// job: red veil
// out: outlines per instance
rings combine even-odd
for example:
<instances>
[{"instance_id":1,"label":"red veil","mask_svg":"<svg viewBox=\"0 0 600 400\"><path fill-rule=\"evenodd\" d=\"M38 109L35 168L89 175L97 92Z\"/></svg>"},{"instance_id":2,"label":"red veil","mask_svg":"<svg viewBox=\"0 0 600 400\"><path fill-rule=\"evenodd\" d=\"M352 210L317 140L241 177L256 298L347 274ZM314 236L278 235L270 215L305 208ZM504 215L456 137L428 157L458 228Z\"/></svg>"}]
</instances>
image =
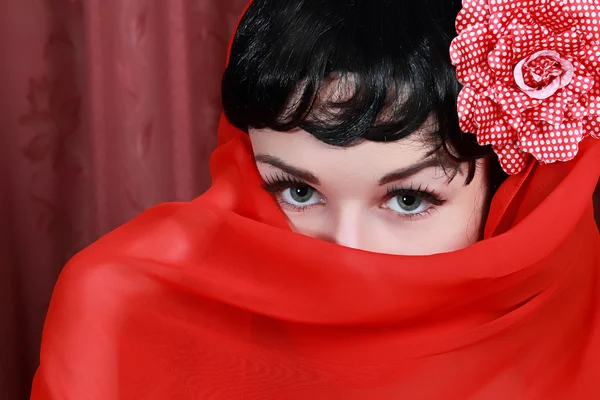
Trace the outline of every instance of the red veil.
<instances>
[{"instance_id":1,"label":"red veil","mask_svg":"<svg viewBox=\"0 0 600 400\"><path fill-rule=\"evenodd\" d=\"M486 239L468 248L448 254L414 257L375 254L338 246L292 233L275 201L261 189L248 138L222 119L219 133L220 143L211 160L213 186L207 193L190 203L166 204L152 208L75 256L63 271L54 294L44 330L40 366L33 384L32 400L201 399L596 399L600 398L600 236L594 220L591 198L600 174L600 141L585 140L574 162L532 166L525 173L510 177L495 195L486 229Z\"/></svg>"}]
</instances>

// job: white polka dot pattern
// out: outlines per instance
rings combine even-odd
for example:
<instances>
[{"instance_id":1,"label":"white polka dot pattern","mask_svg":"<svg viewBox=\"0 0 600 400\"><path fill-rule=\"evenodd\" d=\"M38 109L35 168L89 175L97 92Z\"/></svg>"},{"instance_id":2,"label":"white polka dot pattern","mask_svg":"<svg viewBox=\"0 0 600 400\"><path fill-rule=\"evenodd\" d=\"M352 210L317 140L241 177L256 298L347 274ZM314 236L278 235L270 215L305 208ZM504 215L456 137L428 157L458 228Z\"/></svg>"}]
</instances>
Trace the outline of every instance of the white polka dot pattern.
<instances>
[{"instance_id":1,"label":"white polka dot pattern","mask_svg":"<svg viewBox=\"0 0 600 400\"><path fill-rule=\"evenodd\" d=\"M542 163L572 160L577 155L579 143L587 137L600 139L600 0L463 0L462 8L456 20L457 37L453 40L450 50L451 61L456 67L457 78L464 86L459 95L457 103L460 126L463 131L475 134L480 144L491 145L497 154L504 170L510 174L519 174L533 158Z\"/></svg>"}]
</instances>

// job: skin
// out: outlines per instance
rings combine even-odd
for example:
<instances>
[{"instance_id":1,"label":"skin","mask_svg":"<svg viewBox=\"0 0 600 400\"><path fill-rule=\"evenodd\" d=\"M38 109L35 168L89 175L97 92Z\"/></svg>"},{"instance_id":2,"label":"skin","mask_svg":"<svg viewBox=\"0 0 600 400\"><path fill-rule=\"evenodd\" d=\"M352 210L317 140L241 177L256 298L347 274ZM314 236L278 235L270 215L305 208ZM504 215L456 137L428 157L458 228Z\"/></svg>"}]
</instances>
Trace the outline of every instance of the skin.
<instances>
[{"instance_id":1,"label":"skin","mask_svg":"<svg viewBox=\"0 0 600 400\"><path fill-rule=\"evenodd\" d=\"M321 142L305 131L279 132L266 129L251 129L250 134L257 167L266 185L282 179L296 181L291 183L280 183L266 187L273 195L288 218L291 228L298 233L344 246L379 253L410 255L427 255L454 251L468 246L480 240L489 201L489 191L485 161L478 162L474 180L466 186L467 164L453 169L439 165L440 158L426 146L421 131L399 141L388 143L364 142L345 148L331 146ZM388 193L397 189L405 191Z\"/></svg>"}]
</instances>

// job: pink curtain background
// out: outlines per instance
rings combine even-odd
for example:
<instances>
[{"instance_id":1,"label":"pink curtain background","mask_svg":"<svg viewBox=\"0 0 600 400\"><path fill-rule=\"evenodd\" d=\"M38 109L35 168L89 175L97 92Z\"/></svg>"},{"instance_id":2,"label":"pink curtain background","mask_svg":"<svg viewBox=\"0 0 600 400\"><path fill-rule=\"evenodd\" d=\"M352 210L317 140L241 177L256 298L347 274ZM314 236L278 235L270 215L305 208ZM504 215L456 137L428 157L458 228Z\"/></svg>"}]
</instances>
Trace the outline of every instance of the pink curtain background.
<instances>
[{"instance_id":1,"label":"pink curtain background","mask_svg":"<svg viewBox=\"0 0 600 400\"><path fill-rule=\"evenodd\" d=\"M217 122L220 109L220 80L229 39L246 0L1 0L0 8L0 400L28 399L31 379L38 362L38 350L45 313L56 278L67 259L91 242L156 203L191 199L202 193L209 185L208 158L216 143Z\"/></svg>"}]
</instances>

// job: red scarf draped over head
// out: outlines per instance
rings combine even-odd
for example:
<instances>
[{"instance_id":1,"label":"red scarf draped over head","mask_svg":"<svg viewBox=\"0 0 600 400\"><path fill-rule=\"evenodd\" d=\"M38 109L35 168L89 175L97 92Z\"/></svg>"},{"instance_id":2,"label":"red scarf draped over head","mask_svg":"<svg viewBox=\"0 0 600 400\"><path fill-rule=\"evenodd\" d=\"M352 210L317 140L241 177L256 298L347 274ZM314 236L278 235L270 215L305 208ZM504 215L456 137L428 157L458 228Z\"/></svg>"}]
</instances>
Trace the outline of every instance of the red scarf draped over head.
<instances>
[{"instance_id":1,"label":"red scarf draped over head","mask_svg":"<svg viewBox=\"0 0 600 400\"><path fill-rule=\"evenodd\" d=\"M454 253L415 257L377 254L346 248L293 233L276 203L261 187L248 137L222 118L219 131L220 143L211 160L213 188L193 202L158 205L103 238L73 258L62 273L54 293L43 336L41 364L34 381L32 400L298 399L599 399L600 391L600 238L593 214L591 198L600 174L600 141L589 139L582 143L579 156L572 162L533 166L523 173L510 177L494 196L484 241Z\"/></svg>"}]
</instances>

